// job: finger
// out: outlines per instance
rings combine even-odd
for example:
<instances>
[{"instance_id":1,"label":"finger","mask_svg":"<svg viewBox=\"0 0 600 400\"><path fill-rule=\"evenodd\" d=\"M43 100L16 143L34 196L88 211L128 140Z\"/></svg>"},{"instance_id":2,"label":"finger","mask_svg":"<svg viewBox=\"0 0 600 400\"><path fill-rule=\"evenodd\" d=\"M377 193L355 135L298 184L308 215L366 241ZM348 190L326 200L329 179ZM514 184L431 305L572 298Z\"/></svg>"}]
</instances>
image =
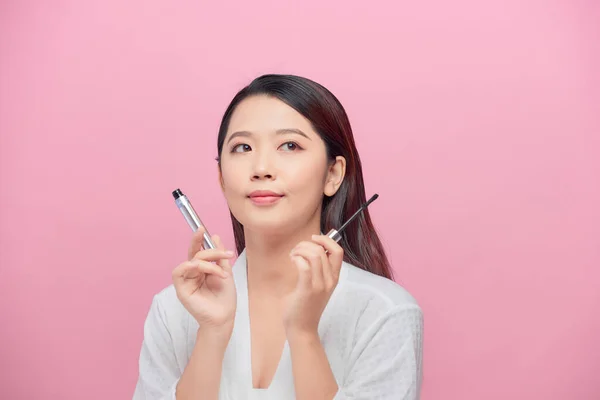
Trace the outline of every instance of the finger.
<instances>
[{"instance_id":1,"label":"finger","mask_svg":"<svg viewBox=\"0 0 600 400\"><path fill-rule=\"evenodd\" d=\"M217 264L226 271L230 272L231 274L232 270L230 259L234 257L234 253L231 251L226 252L227 255L228 253L228 258L222 258L217 261ZM213 235L211 238L219 250L224 251L225 251L225 247L220 238L218 235Z\"/></svg>"},{"instance_id":2,"label":"finger","mask_svg":"<svg viewBox=\"0 0 600 400\"><path fill-rule=\"evenodd\" d=\"M331 267L331 271L336 281L339 276L340 271L344 256L344 250L337 242L325 235L313 235L312 240L316 243L320 244L327 251L328 257Z\"/></svg>"},{"instance_id":3,"label":"finger","mask_svg":"<svg viewBox=\"0 0 600 400\"><path fill-rule=\"evenodd\" d=\"M193 258L189 261L197 260L201 260L205 261L216 262L222 259L228 259L234 257L234 253L223 249L216 248L212 249L202 250L195 254Z\"/></svg>"},{"instance_id":4,"label":"finger","mask_svg":"<svg viewBox=\"0 0 600 400\"><path fill-rule=\"evenodd\" d=\"M212 263L206 261L198 260L194 260L192 261L188 261L183 263L179 266L173 271L173 279L179 281L197 278L204 274L209 275L216 275L224 278L228 277L228 273L218 266Z\"/></svg>"},{"instance_id":5,"label":"finger","mask_svg":"<svg viewBox=\"0 0 600 400\"><path fill-rule=\"evenodd\" d=\"M197 260L193 261L188 261L183 263L179 266L173 271L173 277L174 281L183 281L191 279L195 279L204 275L210 274L215 275L224 276L225 274L223 270L214 264L207 262Z\"/></svg>"},{"instance_id":6,"label":"finger","mask_svg":"<svg viewBox=\"0 0 600 400\"><path fill-rule=\"evenodd\" d=\"M200 273L191 261L186 261L175 268L172 272L172 278L174 283L186 280L188 276L193 277L197 277ZM196 276L193 275L194 270L198 275Z\"/></svg>"},{"instance_id":7,"label":"finger","mask_svg":"<svg viewBox=\"0 0 600 400\"><path fill-rule=\"evenodd\" d=\"M291 256L292 261L296 265L298 272L298 278L296 288L299 290L307 292L311 291L312 281L311 272L311 268L307 261L303 257L299 256Z\"/></svg>"},{"instance_id":8,"label":"finger","mask_svg":"<svg viewBox=\"0 0 600 400\"><path fill-rule=\"evenodd\" d=\"M203 236L205 232L205 228L202 226L200 226L197 231L193 234L188 251L188 260L190 260L200 251L204 249L203 242Z\"/></svg>"},{"instance_id":9,"label":"finger","mask_svg":"<svg viewBox=\"0 0 600 400\"><path fill-rule=\"evenodd\" d=\"M175 287L180 287L186 284L191 280L197 280L197 285L201 286L205 278L205 274L200 271L193 262L188 261L181 264L172 271L172 280Z\"/></svg>"},{"instance_id":10,"label":"finger","mask_svg":"<svg viewBox=\"0 0 600 400\"><path fill-rule=\"evenodd\" d=\"M337 283L337 277L339 274L339 269L337 265L341 265L341 261L337 261L343 259L343 249L334 241L327 236L313 235L312 237L315 244L323 249L321 255L323 259L322 261L325 283L329 289ZM342 256L338 259L336 259L335 252L336 251L335 247L339 247L342 252ZM333 245L325 240L318 240L322 238L327 239L335 245L330 251L324 245Z\"/></svg>"},{"instance_id":11,"label":"finger","mask_svg":"<svg viewBox=\"0 0 600 400\"><path fill-rule=\"evenodd\" d=\"M321 291L325 289L326 282L322 263L323 259L326 259L325 253L323 247L315 243L307 242L301 242L293 251L293 255L300 256L304 258L307 261L311 268L312 282L312 286L315 291Z\"/></svg>"},{"instance_id":12,"label":"finger","mask_svg":"<svg viewBox=\"0 0 600 400\"><path fill-rule=\"evenodd\" d=\"M322 267L325 286L328 289L332 288L335 284L335 279L333 273L333 268L327 255L324 249L320 253L321 259L321 263Z\"/></svg>"},{"instance_id":13,"label":"finger","mask_svg":"<svg viewBox=\"0 0 600 400\"><path fill-rule=\"evenodd\" d=\"M317 243L312 242L308 242L305 246L312 249L319 255L320 259L320 263L323 282L325 284L325 288L330 288L334 286L335 280L333 273L333 268L327 254L326 253L326 249L321 245Z\"/></svg>"}]
</instances>

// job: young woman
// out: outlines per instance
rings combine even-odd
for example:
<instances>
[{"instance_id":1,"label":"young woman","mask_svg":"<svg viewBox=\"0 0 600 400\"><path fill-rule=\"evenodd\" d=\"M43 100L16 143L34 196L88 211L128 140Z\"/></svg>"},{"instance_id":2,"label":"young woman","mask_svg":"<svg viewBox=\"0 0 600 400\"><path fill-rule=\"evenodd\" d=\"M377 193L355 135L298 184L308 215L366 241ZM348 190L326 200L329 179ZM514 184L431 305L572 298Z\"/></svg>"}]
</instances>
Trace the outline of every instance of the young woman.
<instances>
[{"instance_id":1,"label":"young woman","mask_svg":"<svg viewBox=\"0 0 600 400\"><path fill-rule=\"evenodd\" d=\"M367 210L344 230L339 244L322 234L339 227L366 201L361 164L347 115L336 97L320 84L302 77L286 75L267 75L257 78L236 95L223 116L218 137L219 182L230 209L238 257L232 266L233 251L226 251L217 235L211 236L219 249L202 249L202 229L193 236L187 260L173 270L173 284L155 295L145 325L139 364L140 372L133 399L308 399L419 399L422 371L422 311L413 297L392 280L392 271Z\"/></svg>"}]
</instances>

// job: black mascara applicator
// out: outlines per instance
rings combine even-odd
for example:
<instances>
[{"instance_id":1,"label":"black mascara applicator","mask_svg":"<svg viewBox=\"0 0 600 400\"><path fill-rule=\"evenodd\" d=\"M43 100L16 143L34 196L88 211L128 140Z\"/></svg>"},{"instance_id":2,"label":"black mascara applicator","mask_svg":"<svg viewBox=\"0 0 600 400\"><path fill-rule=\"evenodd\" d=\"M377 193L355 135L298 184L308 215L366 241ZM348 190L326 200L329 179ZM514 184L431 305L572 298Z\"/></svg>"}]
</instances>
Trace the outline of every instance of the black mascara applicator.
<instances>
[{"instance_id":1,"label":"black mascara applicator","mask_svg":"<svg viewBox=\"0 0 600 400\"><path fill-rule=\"evenodd\" d=\"M356 217L368 207L368 205L378 198L378 194L374 194L371 198L358 209L339 229L332 229L328 232L327 236L334 240L334 241L338 242L342 239L341 233Z\"/></svg>"}]
</instances>

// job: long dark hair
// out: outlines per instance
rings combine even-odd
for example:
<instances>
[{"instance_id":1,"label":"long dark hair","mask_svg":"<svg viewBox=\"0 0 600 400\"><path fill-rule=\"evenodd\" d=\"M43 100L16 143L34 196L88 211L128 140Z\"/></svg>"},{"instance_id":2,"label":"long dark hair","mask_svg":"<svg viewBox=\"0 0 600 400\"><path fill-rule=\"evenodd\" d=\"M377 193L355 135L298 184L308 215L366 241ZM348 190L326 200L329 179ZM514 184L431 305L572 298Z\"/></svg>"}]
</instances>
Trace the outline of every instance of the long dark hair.
<instances>
[{"instance_id":1,"label":"long dark hair","mask_svg":"<svg viewBox=\"0 0 600 400\"><path fill-rule=\"evenodd\" d=\"M267 74L257 78L237 93L224 113L219 130L217 148L220 159L231 116L239 103L250 96L259 95L268 95L283 101L310 121L314 130L325 142L328 158L332 163L338 155L346 158L346 173L342 183L335 195L331 197L324 196L321 217L321 231L325 233L342 225L366 200L361 161L355 144L351 127L347 114L339 101L328 89L309 79L292 75ZM383 247L374 227L367 209L346 228L340 244L344 250L344 261L370 272L393 280L393 273ZM232 225L238 254L245 249L245 238L242 224L231 214Z\"/></svg>"}]
</instances>

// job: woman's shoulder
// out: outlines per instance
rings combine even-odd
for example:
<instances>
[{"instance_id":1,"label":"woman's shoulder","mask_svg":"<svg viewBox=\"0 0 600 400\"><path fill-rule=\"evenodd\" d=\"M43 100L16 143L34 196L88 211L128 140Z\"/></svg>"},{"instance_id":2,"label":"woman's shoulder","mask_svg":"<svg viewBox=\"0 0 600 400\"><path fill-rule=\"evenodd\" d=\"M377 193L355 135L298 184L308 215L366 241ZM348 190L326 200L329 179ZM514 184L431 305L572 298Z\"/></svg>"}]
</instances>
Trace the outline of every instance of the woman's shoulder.
<instances>
[{"instance_id":1,"label":"woman's shoulder","mask_svg":"<svg viewBox=\"0 0 600 400\"><path fill-rule=\"evenodd\" d=\"M355 305L360 307L360 303L372 306L382 311L389 311L401 309L416 309L421 310L419 304L415 297L404 287L393 280L378 275L355 266L349 263L344 262L342 268L338 285L340 290L346 299Z\"/></svg>"},{"instance_id":2,"label":"woman's shoulder","mask_svg":"<svg viewBox=\"0 0 600 400\"><path fill-rule=\"evenodd\" d=\"M165 306L173 306L179 303L174 285L170 284L160 290L154 294L154 300L160 303Z\"/></svg>"},{"instance_id":3,"label":"woman's shoulder","mask_svg":"<svg viewBox=\"0 0 600 400\"><path fill-rule=\"evenodd\" d=\"M354 337L353 341L354 345L367 346L376 335L379 341L395 341L399 343L421 337L423 328L423 312L414 296L405 288L395 281L386 278L344 262L342 266L338 283L331 300L327 307L327 317L323 329L334 328L333 332L343 331L343 335L350 335ZM342 325L344 329L337 329Z\"/></svg>"},{"instance_id":4,"label":"woman's shoulder","mask_svg":"<svg viewBox=\"0 0 600 400\"><path fill-rule=\"evenodd\" d=\"M175 327L185 325L188 321L188 315L187 311L178 298L174 285L171 284L165 287L153 295L152 303L150 312L157 314L158 317L163 320L166 325L170 327Z\"/></svg>"}]
</instances>

